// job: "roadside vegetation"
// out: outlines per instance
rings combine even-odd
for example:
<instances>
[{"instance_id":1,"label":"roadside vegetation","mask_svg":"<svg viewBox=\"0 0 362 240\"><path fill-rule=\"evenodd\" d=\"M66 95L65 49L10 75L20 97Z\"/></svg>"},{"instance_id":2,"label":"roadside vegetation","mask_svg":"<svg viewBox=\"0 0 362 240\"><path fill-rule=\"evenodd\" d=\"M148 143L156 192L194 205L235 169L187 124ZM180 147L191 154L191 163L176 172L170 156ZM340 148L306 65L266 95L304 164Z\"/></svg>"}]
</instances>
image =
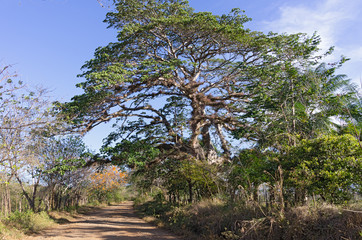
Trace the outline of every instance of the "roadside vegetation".
<instances>
[{"instance_id":1,"label":"roadside vegetation","mask_svg":"<svg viewBox=\"0 0 362 240\"><path fill-rule=\"evenodd\" d=\"M118 32L117 41L96 49L94 58L85 63L81 76L84 81L76 85L84 91L67 102L50 103L43 89L28 89L6 66L0 72L0 164L1 234L7 235L7 225L30 232L40 230L36 222L47 228L52 221L45 212L77 210L81 205L118 202L128 198L127 187L135 198L135 206L146 218L192 239L360 239L362 235L362 134L362 90L339 71L349 59L343 56L333 62L324 62L326 57L333 54L333 46L326 53L319 50L321 40L318 35L265 33L251 30L246 27L251 20L238 9L234 9L228 14L218 16L208 12L194 12L184 0L116 0L105 21ZM80 134L113 120L114 131L110 133L99 153L91 153L84 144Z\"/></svg>"},{"instance_id":2,"label":"roadside vegetation","mask_svg":"<svg viewBox=\"0 0 362 240\"><path fill-rule=\"evenodd\" d=\"M104 166L86 166L86 162L90 159L91 154L84 144L79 134L71 133L64 121L58 120L54 114L52 105L45 89L34 89L21 82L10 66L5 66L0 71L0 239L23 238L24 234L37 232L45 228L53 226L55 222L51 214L55 211L72 212L87 204L97 205L105 203L122 201L125 197L125 185L127 174L118 167Z\"/></svg>"},{"instance_id":3,"label":"roadside vegetation","mask_svg":"<svg viewBox=\"0 0 362 240\"><path fill-rule=\"evenodd\" d=\"M38 233L43 230L54 227L58 224L63 224L68 223L76 218L79 214L83 214L111 204L116 204L130 199L132 195L123 183L124 179L123 178L116 187L114 182L111 189L104 185L104 190L100 193L91 188L95 185L90 179L88 188L87 193L90 196L82 196L87 199L77 205L65 205L65 206L52 209L48 209L46 205L41 201L44 201L43 196L41 195L37 197L36 202L39 203L37 207L37 211L34 211L28 206L26 200L21 204L22 208L19 208L19 202L11 201L10 203L13 207L11 212L6 216L2 213L0 221L0 238L5 239L23 239L26 235ZM13 197L17 196L22 197L20 193L12 192ZM122 172L121 177L124 177ZM9 188L12 188L11 183ZM42 186L41 191L44 190Z\"/></svg>"},{"instance_id":4,"label":"roadside vegetation","mask_svg":"<svg viewBox=\"0 0 362 240\"><path fill-rule=\"evenodd\" d=\"M284 218L280 218L278 211L275 208L269 209L261 205L257 202L251 202L247 204L238 201L234 202L223 201L218 198L203 200L193 204L175 205L155 197L145 201L139 200L135 202L135 208L143 219L160 227L164 227L188 239L220 240L225 239L231 240L234 239L340 239L342 235L346 239L359 239L361 236L361 226L362 222L361 205L347 204L343 206L339 205L328 204L324 202L311 203L301 206L286 208Z\"/></svg>"}]
</instances>

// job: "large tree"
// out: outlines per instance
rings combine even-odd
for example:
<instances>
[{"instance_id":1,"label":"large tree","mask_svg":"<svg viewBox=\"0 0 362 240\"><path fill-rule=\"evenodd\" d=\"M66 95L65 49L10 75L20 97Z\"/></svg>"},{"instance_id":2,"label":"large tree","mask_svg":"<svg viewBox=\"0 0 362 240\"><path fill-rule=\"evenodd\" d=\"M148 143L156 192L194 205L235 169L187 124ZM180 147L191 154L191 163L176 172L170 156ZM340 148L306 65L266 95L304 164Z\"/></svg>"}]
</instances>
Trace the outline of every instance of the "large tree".
<instances>
[{"instance_id":1,"label":"large tree","mask_svg":"<svg viewBox=\"0 0 362 240\"><path fill-rule=\"evenodd\" d=\"M139 119L136 124L130 123L138 129L157 129L157 134L152 135L152 142L158 143L159 148L171 149L173 156L218 162L230 159L231 153L228 135L231 131L244 126L237 118L244 114L245 104L253 97L243 90L251 81L266 76L274 67L281 71L289 64L301 67L301 62L312 61L312 54L316 51L319 40L317 36L307 37L302 34L282 35L252 31L243 26L250 20L240 10L234 9L227 15L218 16L208 12L195 12L186 1L176 0L129 0L127 1L115 1L115 10L107 14L106 21L110 28L118 29L118 41L97 49L94 57L83 66L86 81L77 85L84 89L84 94L76 96L69 102L62 105L63 112L85 132L100 124L115 119L121 123L121 131L128 136L136 135L141 138L147 135L129 126L129 120ZM175 127L175 119L180 119L180 111L169 111L178 103L183 104L182 123Z\"/></svg>"}]
</instances>

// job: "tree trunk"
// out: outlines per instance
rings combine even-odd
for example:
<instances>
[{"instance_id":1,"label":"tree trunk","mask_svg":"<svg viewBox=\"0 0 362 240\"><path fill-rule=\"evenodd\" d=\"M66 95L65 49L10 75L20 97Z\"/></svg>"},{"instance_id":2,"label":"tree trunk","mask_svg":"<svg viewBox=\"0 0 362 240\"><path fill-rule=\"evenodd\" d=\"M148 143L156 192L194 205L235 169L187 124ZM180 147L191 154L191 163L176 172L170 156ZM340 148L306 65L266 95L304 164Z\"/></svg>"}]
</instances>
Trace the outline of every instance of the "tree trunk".
<instances>
[{"instance_id":1,"label":"tree trunk","mask_svg":"<svg viewBox=\"0 0 362 240\"><path fill-rule=\"evenodd\" d=\"M28 202L30 209L35 212L35 200L34 202L35 197L34 194L31 198L29 195L27 191L26 191L22 181L21 180L18 176L17 173L15 176L21 187L22 191L23 194Z\"/></svg>"},{"instance_id":2,"label":"tree trunk","mask_svg":"<svg viewBox=\"0 0 362 240\"><path fill-rule=\"evenodd\" d=\"M193 202L193 189L191 188L193 188L191 180L186 181L188 182L189 194L189 198L188 202L191 203Z\"/></svg>"},{"instance_id":3,"label":"tree trunk","mask_svg":"<svg viewBox=\"0 0 362 240\"><path fill-rule=\"evenodd\" d=\"M297 205L301 204L299 205L303 205L307 202L305 200L306 194L306 192L304 188L296 188L295 193L295 204Z\"/></svg>"},{"instance_id":4,"label":"tree trunk","mask_svg":"<svg viewBox=\"0 0 362 240\"><path fill-rule=\"evenodd\" d=\"M11 211L11 198L10 189L8 185L9 184L5 184L5 196L4 194L5 202L4 200L5 206L5 215L6 217L10 215Z\"/></svg>"},{"instance_id":5,"label":"tree trunk","mask_svg":"<svg viewBox=\"0 0 362 240\"><path fill-rule=\"evenodd\" d=\"M284 181L283 175L283 171L281 166L279 165L278 167L279 181L277 181L278 187L278 192L280 204L280 215L282 219L283 219L285 215L284 212L285 212L284 209L285 208L284 203L285 205L284 201L283 186L283 179Z\"/></svg>"},{"instance_id":6,"label":"tree trunk","mask_svg":"<svg viewBox=\"0 0 362 240\"><path fill-rule=\"evenodd\" d=\"M19 204L19 212L22 212L22 199L23 201L22 197L20 197Z\"/></svg>"}]
</instances>

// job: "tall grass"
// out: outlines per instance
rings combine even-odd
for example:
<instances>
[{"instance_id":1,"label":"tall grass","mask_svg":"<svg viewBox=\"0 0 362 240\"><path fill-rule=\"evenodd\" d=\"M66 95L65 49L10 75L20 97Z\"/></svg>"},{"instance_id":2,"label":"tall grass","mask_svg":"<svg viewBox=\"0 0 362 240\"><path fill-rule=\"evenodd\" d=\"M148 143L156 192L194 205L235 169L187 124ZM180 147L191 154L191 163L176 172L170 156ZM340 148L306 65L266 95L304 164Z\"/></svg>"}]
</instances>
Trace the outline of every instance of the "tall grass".
<instances>
[{"instance_id":1,"label":"tall grass","mask_svg":"<svg viewBox=\"0 0 362 240\"><path fill-rule=\"evenodd\" d=\"M32 211L28 210L28 211L21 212L17 211L13 212L9 217L4 220L4 223L7 225L15 228L25 232L26 233L30 233L37 232L43 229L45 229L51 227L54 223L54 222L49 216L46 212L34 213Z\"/></svg>"},{"instance_id":2,"label":"tall grass","mask_svg":"<svg viewBox=\"0 0 362 240\"><path fill-rule=\"evenodd\" d=\"M25 236L23 232L15 228L9 227L10 226L3 224L5 223L0 222L0 239L2 240L19 239L23 239Z\"/></svg>"},{"instance_id":3,"label":"tall grass","mask_svg":"<svg viewBox=\"0 0 362 240\"><path fill-rule=\"evenodd\" d=\"M191 205L181 206L173 206L165 202L154 200L139 204L136 208L146 216L151 216L153 221L183 235L188 239L228 240L247 239L284 239L303 240L307 239L311 240L338 239L362 239L362 213L359 211L348 211L344 210L340 207L322 204L318 205L298 207L287 209L284 218L281 218L277 211L268 211L256 204L230 203L215 199L213 200L205 200Z\"/></svg>"}]
</instances>

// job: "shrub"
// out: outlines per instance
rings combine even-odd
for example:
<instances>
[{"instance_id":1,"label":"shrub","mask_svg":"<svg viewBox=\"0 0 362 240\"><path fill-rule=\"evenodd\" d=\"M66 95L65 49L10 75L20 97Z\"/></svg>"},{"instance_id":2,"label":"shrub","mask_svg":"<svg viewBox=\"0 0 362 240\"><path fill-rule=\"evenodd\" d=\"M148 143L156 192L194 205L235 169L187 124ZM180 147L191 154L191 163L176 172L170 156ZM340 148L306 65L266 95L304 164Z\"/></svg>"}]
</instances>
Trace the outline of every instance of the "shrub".
<instances>
[{"instance_id":1,"label":"shrub","mask_svg":"<svg viewBox=\"0 0 362 240\"><path fill-rule=\"evenodd\" d=\"M362 190L362 176L361 172L362 164L362 150L357 140L352 135L347 134L339 136L324 136L311 140L304 140L297 146L291 149L290 153L284 164L284 169L289 170L289 184L300 189L306 189L309 195L319 195L325 200L331 203L344 203L352 199L354 194L360 194Z\"/></svg>"},{"instance_id":2,"label":"shrub","mask_svg":"<svg viewBox=\"0 0 362 240\"><path fill-rule=\"evenodd\" d=\"M24 235L21 231L17 229L4 224L5 223L0 222L0 239L24 239Z\"/></svg>"},{"instance_id":3,"label":"shrub","mask_svg":"<svg viewBox=\"0 0 362 240\"><path fill-rule=\"evenodd\" d=\"M36 232L49 227L53 224L53 222L46 212L34 213L32 211L28 210L28 211L21 212L17 211L13 212L6 220L5 222L9 225L21 230L23 230L26 232Z\"/></svg>"}]
</instances>

